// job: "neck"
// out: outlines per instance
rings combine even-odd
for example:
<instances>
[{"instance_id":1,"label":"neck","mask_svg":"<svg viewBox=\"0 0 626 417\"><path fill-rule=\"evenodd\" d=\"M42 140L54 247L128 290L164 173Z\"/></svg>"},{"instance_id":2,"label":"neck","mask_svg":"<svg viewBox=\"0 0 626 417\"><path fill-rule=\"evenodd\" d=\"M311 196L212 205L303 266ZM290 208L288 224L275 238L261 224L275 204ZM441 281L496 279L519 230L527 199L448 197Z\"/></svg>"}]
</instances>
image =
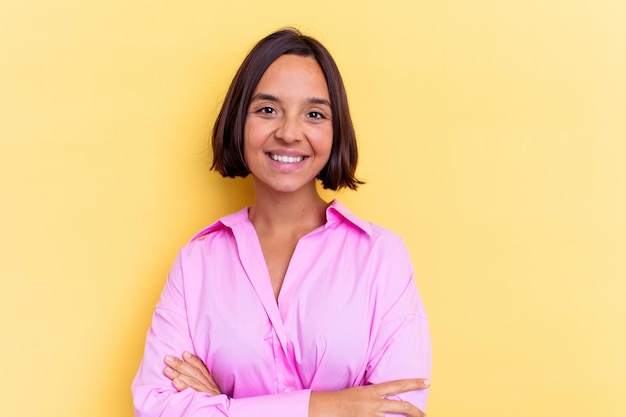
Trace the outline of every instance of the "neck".
<instances>
[{"instance_id":1,"label":"neck","mask_svg":"<svg viewBox=\"0 0 626 417\"><path fill-rule=\"evenodd\" d=\"M298 234L305 234L324 224L326 220L326 211L328 204L318 195L314 182L311 187L294 192L282 193L260 187L255 187L255 198L249 212L249 218L257 230L261 229L267 231L292 231Z\"/></svg>"}]
</instances>

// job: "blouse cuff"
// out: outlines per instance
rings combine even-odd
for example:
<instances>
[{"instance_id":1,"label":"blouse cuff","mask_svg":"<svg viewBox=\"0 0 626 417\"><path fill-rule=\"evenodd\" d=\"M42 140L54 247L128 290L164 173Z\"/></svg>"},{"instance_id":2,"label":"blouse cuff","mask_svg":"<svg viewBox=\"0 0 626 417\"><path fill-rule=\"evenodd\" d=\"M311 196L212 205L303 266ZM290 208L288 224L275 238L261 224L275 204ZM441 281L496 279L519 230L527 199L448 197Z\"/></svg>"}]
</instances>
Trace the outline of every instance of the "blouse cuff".
<instances>
[{"instance_id":1,"label":"blouse cuff","mask_svg":"<svg viewBox=\"0 0 626 417\"><path fill-rule=\"evenodd\" d=\"M311 389L306 389L297 391L246 398L240 398L236 399L231 402L231 415L234 417L274 417L279 416L302 417L308 417L310 395Z\"/></svg>"}]
</instances>

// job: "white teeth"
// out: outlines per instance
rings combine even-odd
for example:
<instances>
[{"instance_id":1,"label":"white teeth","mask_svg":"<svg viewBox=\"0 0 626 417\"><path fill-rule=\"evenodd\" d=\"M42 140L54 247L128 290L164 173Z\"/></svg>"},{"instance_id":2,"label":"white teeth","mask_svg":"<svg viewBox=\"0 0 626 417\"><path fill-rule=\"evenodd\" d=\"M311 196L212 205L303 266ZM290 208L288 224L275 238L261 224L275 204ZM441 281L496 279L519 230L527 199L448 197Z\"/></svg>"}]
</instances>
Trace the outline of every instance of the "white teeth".
<instances>
[{"instance_id":1,"label":"white teeth","mask_svg":"<svg viewBox=\"0 0 626 417\"><path fill-rule=\"evenodd\" d=\"M302 156L295 157L293 156L287 156L272 154L270 154L270 157L274 160L283 163L294 163L302 161L305 158Z\"/></svg>"}]
</instances>

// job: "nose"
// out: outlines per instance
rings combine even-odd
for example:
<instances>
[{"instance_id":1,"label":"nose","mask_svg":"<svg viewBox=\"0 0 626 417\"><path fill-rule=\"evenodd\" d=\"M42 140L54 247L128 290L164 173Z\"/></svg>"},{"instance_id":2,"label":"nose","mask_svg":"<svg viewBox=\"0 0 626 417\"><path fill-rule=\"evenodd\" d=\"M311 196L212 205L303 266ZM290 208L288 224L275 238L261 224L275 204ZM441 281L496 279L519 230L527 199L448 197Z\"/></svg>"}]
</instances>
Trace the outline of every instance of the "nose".
<instances>
[{"instance_id":1,"label":"nose","mask_svg":"<svg viewBox=\"0 0 626 417\"><path fill-rule=\"evenodd\" d=\"M277 138L287 143L291 143L302 139L304 134L303 128L302 121L298 115L285 115L282 119L275 134Z\"/></svg>"}]
</instances>

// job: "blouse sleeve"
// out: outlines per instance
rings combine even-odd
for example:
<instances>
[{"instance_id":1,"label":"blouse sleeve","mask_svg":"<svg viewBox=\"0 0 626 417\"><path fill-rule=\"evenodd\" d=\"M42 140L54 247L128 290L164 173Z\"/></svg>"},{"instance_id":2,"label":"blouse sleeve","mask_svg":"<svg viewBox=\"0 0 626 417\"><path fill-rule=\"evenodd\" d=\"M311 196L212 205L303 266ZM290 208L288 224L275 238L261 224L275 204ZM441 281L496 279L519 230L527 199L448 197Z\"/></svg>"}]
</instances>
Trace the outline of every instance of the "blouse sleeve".
<instances>
[{"instance_id":1,"label":"blouse sleeve","mask_svg":"<svg viewBox=\"0 0 626 417\"><path fill-rule=\"evenodd\" d=\"M189 389L179 392L173 387L171 382L163 373L165 355L181 355L185 351L194 352L193 341L190 334L184 294L184 280L180 254L175 261L153 315L152 322L146 341L144 355L137 374L131 386L136 417L272 417L283 415L298 417L306 417L308 413L310 390L302 390L293 392L234 399L223 394L214 396Z\"/></svg>"},{"instance_id":2,"label":"blouse sleeve","mask_svg":"<svg viewBox=\"0 0 626 417\"><path fill-rule=\"evenodd\" d=\"M379 296L383 307L374 326L375 330L372 346L373 346L366 374L366 383L373 384L408 378L430 378L431 368L431 348L429 330L425 310L414 279L413 267L403 242L399 242L386 253L380 266L379 287ZM410 402L425 412L428 390L419 390L400 394L391 398Z\"/></svg>"}]
</instances>

